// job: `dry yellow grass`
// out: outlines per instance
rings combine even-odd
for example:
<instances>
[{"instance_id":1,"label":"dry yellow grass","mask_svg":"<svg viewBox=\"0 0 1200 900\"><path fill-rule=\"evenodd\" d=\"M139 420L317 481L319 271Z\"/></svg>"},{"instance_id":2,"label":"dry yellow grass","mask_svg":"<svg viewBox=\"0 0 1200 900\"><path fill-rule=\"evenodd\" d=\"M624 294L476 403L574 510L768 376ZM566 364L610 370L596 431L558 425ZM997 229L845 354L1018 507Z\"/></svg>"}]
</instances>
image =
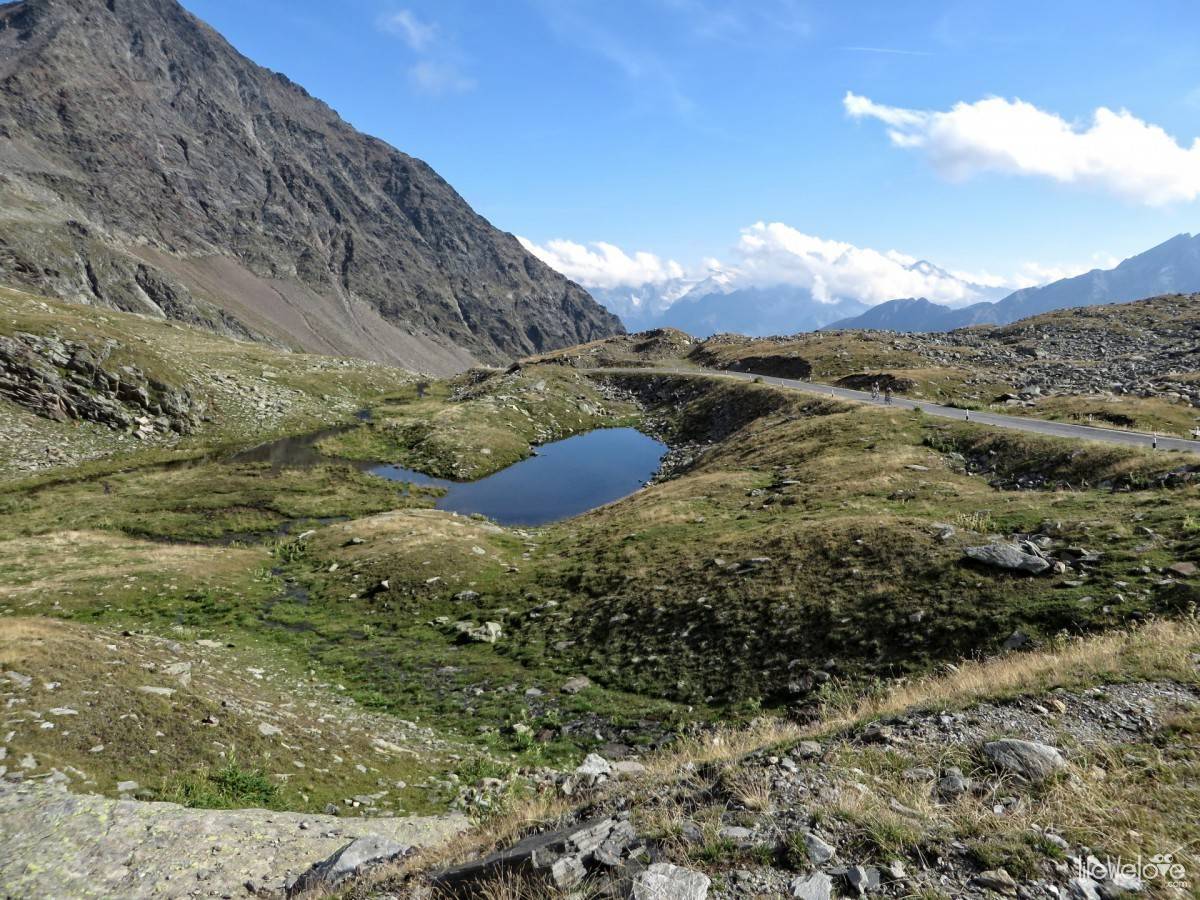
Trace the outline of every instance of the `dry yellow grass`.
<instances>
[{"instance_id":1,"label":"dry yellow grass","mask_svg":"<svg viewBox=\"0 0 1200 900\"><path fill-rule=\"evenodd\" d=\"M207 582L224 575L232 575L269 564L269 556L263 549L231 548L140 540L113 533L87 530L68 530L0 542L0 600L55 594L109 582L150 575L159 581L181 579L187 582Z\"/></svg>"},{"instance_id":2,"label":"dry yellow grass","mask_svg":"<svg viewBox=\"0 0 1200 900\"><path fill-rule=\"evenodd\" d=\"M683 739L645 761L648 769L637 795L651 797L654 787L686 780L701 766L734 762L753 752L807 738L829 736L885 715L928 706L951 708L1022 694L1037 694L1060 686L1079 687L1120 678L1164 678L1197 679L1191 657L1200 647L1200 626L1195 619L1154 621L1141 628L1072 640L1050 649L964 663L943 674L897 685L881 696L865 698L830 713L817 723L803 726L775 718L761 718L745 728L729 728ZM1113 754L1088 759L1013 816L996 817L987 803L936 804L925 786L907 782L881 762L884 754L866 754L856 749L832 812L854 819L868 833L900 840L939 828L951 833L984 837L1020 833L1034 825L1066 824L1128 854L1171 839L1179 824L1166 816L1156 818L1156 808L1189 809L1191 781L1157 786L1154 797L1147 794L1144 767L1131 766ZM447 844L415 855L399 867L375 873L363 887L470 859L512 843L534 827L560 819L573 808L568 799L542 793L531 800L518 802ZM767 779L730 771L730 796L749 810L769 810L773 799ZM685 812L669 800L637 811L642 829L663 834L668 855L673 844L670 836ZM488 888L497 900L540 900L547 896L517 882L498 881ZM871 793L852 789L866 769L876 787Z\"/></svg>"},{"instance_id":3,"label":"dry yellow grass","mask_svg":"<svg viewBox=\"0 0 1200 900\"><path fill-rule=\"evenodd\" d=\"M1138 628L1064 641L1052 648L1036 652L1014 654L986 660L963 662L944 674L923 678L893 687L880 697L869 697L822 721L821 730L835 729L921 706L962 707L978 701L1021 693L1039 693L1056 687L1083 685L1108 677L1186 677L1195 670L1190 658L1200 644L1200 629L1195 618L1180 620L1158 620Z\"/></svg>"}]
</instances>

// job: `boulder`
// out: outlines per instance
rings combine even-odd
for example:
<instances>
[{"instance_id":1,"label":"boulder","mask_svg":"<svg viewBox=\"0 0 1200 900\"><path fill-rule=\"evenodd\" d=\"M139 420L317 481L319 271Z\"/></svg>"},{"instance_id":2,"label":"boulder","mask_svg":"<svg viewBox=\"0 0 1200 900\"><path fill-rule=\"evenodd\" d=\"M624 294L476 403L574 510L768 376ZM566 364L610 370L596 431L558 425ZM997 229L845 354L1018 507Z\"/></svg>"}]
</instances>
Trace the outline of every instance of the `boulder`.
<instances>
[{"instance_id":1,"label":"boulder","mask_svg":"<svg viewBox=\"0 0 1200 900\"><path fill-rule=\"evenodd\" d=\"M833 893L833 881L827 874L819 872L807 877L797 877L790 883L790 896L804 900L831 900Z\"/></svg>"},{"instance_id":2,"label":"boulder","mask_svg":"<svg viewBox=\"0 0 1200 900\"><path fill-rule=\"evenodd\" d=\"M998 769L1033 783L1043 782L1066 767L1066 762L1061 753L1056 748L1040 743L1016 739L1002 739L985 744L983 748L984 753Z\"/></svg>"},{"instance_id":3,"label":"boulder","mask_svg":"<svg viewBox=\"0 0 1200 900\"><path fill-rule=\"evenodd\" d=\"M442 871L433 877L433 886L439 897L478 897L479 885L504 874L521 873L542 877L564 890L579 883L593 859L603 865L619 864L621 855L636 836L629 822L617 822L607 817L599 817L562 830L531 835L509 848L471 862Z\"/></svg>"},{"instance_id":4,"label":"boulder","mask_svg":"<svg viewBox=\"0 0 1200 900\"><path fill-rule=\"evenodd\" d=\"M820 837L810 832L805 832L803 836L808 857L814 865L823 865L833 859L836 854L836 849Z\"/></svg>"},{"instance_id":5,"label":"boulder","mask_svg":"<svg viewBox=\"0 0 1200 900\"><path fill-rule=\"evenodd\" d=\"M864 896L868 893L878 890L880 885L880 874L876 868L857 865L847 868L845 875L845 880L852 891L859 896Z\"/></svg>"},{"instance_id":6,"label":"boulder","mask_svg":"<svg viewBox=\"0 0 1200 900\"><path fill-rule=\"evenodd\" d=\"M634 879L632 890L632 900L706 900L711 882L708 877L700 873L667 863L658 862L651 865Z\"/></svg>"},{"instance_id":7,"label":"boulder","mask_svg":"<svg viewBox=\"0 0 1200 900\"><path fill-rule=\"evenodd\" d=\"M575 771L576 775L592 778L598 778L611 774L612 768L611 764L602 757L594 753L589 753Z\"/></svg>"},{"instance_id":8,"label":"boulder","mask_svg":"<svg viewBox=\"0 0 1200 900\"><path fill-rule=\"evenodd\" d=\"M579 693L591 686L591 681L585 676L576 676L565 682L561 688L563 692L574 695Z\"/></svg>"},{"instance_id":9,"label":"boulder","mask_svg":"<svg viewBox=\"0 0 1200 900\"><path fill-rule=\"evenodd\" d=\"M985 871L976 876L972 881L973 885L1008 896L1016 896L1019 886L1004 868Z\"/></svg>"},{"instance_id":10,"label":"boulder","mask_svg":"<svg viewBox=\"0 0 1200 900\"><path fill-rule=\"evenodd\" d=\"M309 891L333 889L347 879L370 866L393 860L405 854L410 848L377 835L366 835L353 841L323 860L315 864L287 885L288 897Z\"/></svg>"},{"instance_id":11,"label":"boulder","mask_svg":"<svg viewBox=\"0 0 1200 900\"><path fill-rule=\"evenodd\" d=\"M1048 570L1051 566L1050 562L1040 556L1026 552L1016 545L1009 543L996 543L992 545L969 547L964 550L966 557L974 561L991 567L1034 574L1040 574Z\"/></svg>"},{"instance_id":12,"label":"boulder","mask_svg":"<svg viewBox=\"0 0 1200 900\"><path fill-rule=\"evenodd\" d=\"M464 633L467 639L474 642L495 644L502 634L502 627L498 622L488 621L477 627L467 629Z\"/></svg>"}]
</instances>

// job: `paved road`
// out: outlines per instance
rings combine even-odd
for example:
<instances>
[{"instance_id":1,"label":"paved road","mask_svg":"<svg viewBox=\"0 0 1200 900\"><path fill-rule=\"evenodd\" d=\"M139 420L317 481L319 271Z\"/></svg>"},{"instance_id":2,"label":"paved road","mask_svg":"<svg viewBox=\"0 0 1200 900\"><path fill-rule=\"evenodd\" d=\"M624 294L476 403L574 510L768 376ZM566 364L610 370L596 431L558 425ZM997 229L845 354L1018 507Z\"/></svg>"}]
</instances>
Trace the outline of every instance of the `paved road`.
<instances>
[{"instance_id":1,"label":"paved road","mask_svg":"<svg viewBox=\"0 0 1200 900\"><path fill-rule=\"evenodd\" d=\"M902 409L920 408L924 413L934 416L1036 434L1133 446L1200 453L1200 441L1166 436L1155 436L1147 433L1048 421L1034 418L963 409L894 397L890 406ZM810 393L881 406L886 405L882 400L873 401L869 393L823 384L770 376L759 376L749 373L697 369L653 368L605 368L592 371L643 374L654 372L726 378L747 381L759 378L765 383Z\"/></svg>"}]
</instances>

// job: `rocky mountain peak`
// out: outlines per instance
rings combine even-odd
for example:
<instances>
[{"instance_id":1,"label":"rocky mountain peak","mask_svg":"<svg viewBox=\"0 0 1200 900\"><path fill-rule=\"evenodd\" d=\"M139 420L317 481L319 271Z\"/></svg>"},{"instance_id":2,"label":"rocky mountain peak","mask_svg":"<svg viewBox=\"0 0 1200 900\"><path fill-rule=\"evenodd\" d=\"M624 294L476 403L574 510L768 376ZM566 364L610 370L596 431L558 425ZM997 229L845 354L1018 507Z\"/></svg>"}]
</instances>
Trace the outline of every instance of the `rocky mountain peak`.
<instances>
[{"instance_id":1,"label":"rocky mountain peak","mask_svg":"<svg viewBox=\"0 0 1200 900\"><path fill-rule=\"evenodd\" d=\"M234 335L258 337L304 349L364 356L424 369L449 370L573 344L621 331L620 323L579 288L527 253L513 237L495 229L426 164L356 130L288 78L255 65L173 0L26 0L0 9L0 279L67 299L182 319Z\"/></svg>"}]
</instances>

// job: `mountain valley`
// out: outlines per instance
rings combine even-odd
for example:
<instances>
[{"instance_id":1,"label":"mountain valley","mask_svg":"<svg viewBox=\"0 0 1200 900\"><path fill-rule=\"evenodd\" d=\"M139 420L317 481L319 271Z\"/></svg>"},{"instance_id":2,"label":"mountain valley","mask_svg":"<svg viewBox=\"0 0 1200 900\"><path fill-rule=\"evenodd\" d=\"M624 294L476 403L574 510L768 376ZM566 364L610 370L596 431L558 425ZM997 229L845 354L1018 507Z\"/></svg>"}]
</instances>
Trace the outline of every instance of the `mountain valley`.
<instances>
[{"instance_id":1,"label":"mountain valley","mask_svg":"<svg viewBox=\"0 0 1200 900\"><path fill-rule=\"evenodd\" d=\"M833 47L804 4L562 4L220 3L170 0L0 1L0 896L16 900L252 898L263 900L834 900L1101 900L1200 897L1200 292L1200 237L1182 234L1117 266L1010 292L1033 279L975 274L762 220L742 230L729 267L712 258L693 270L656 254L544 236L595 233L699 255L717 222L786 214L886 247L926 241L960 261L985 246L1005 272L1064 272L1052 259L1103 259L1091 205L1068 216L1005 187L991 206L1021 209L1014 233L1047 265L1024 262L987 207L947 195L972 181L1034 175L1148 204L1104 240L1179 230L1196 188L1195 155L1158 126L1100 107L1090 130L1019 100L894 108L847 91L833 121L805 105L848 72L871 93L970 75L966 52L1003 69L947 17L935 30L917 5L887 7L888 33ZM926 152L930 179L866 156L874 119L886 123L891 155ZM1025 157L989 145L1052 133L1056 166L1020 173ZM283 74L257 65L189 9L210 17L255 58L282 64L338 103L346 118ZM431 157L464 195L422 161L350 125L351 120ZM762 72L788 88L786 104L766 112ZM984 28L1015 59L1028 37ZM1128 179L1104 168L1113 133ZM646 213L676 217L657 233Z\"/></svg>"},{"instance_id":2,"label":"mountain valley","mask_svg":"<svg viewBox=\"0 0 1200 900\"><path fill-rule=\"evenodd\" d=\"M191 397L202 414L188 435L166 428L132 441L108 424L67 416L59 423L4 396L4 440L24 447L35 419L59 454L33 453L35 472L10 469L0 499L0 605L9 720L3 765L16 790L50 780L73 791L203 807L260 806L347 817L465 812L475 821L577 821L575 808L620 811L633 779L635 831L655 859L707 870L728 896L743 896L724 867L767 866L748 885L801 879L766 849L759 828L804 833L749 799L694 812L702 837L678 843L679 820L662 835L645 825L683 770L678 754L719 750L724 781L769 794L792 791L793 775L759 768L770 747L818 738L822 756L806 791L842 793L843 765L864 764L851 724L834 725L887 684L902 686L973 657L985 666L1038 665L1039 654L1088 653L1159 620L1184 663L1145 656L1068 681L974 689L967 707L1062 685L1076 691L1128 677L1170 718L1191 702L1160 679L1196 691L1193 646L1196 490L1189 456L1021 435L711 376L711 368L802 357L813 380L886 372L930 395L952 381L923 371L953 353L958 385L993 377L1026 340L1063 350L1098 327L1136 357L1150 341L1165 352L1128 375L1131 390L1104 397L1103 408L1162 424L1192 422L1185 392L1153 393L1191 338L1180 297L1055 315L998 331L929 338L820 333L795 343L692 339L671 330L621 337L439 382L370 364L306 358L131 314L11 296L3 331L49 361L71 335L106 339L110 371L125 359ZM433 509L438 491L375 478L351 460L397 463L432 474L477 478L535 453L537 445L601 427L634 425L671 447L655 482L617 503L541 528L508 527ZM339 424L317 443L328 459L300 466L244 461L233 450L264 437L220 391L250 377L283 392L276 434ZM858 845L859 813L840 807L820 832L865 865L885 866L904 855L904 885L937 885L899 830L892 844ZM964 886L988 853L1012 866L1005 831L967 841L979 853L952 864ZM625 770L625 778L575 775L584 756ZM948 835L964 825L935 805L924 814ZM401 871L405 893L423 882L416 856ZM1051 728L998 730L1066 745ZM306 866L300 848L263 890ZM1021 850L1026 879L1048 877L1037 857ZM509 831L487 824L472 833L496 846ZM183 359L204 377L182 380L165 365ZM341 396L314 415L310 397ZM1085 392L1058 402L1100 403Z\"/></svg>"}]
</instances>

